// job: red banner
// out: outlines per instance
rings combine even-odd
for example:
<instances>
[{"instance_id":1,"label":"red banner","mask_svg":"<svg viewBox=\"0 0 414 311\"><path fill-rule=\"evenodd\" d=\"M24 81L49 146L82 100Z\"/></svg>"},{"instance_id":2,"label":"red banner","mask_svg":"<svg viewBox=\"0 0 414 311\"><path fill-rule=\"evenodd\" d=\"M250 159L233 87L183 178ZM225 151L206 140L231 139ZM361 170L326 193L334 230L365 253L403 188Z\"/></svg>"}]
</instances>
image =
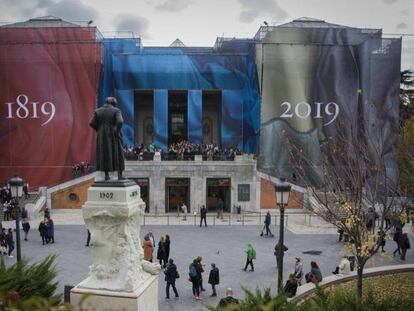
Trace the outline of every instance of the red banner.
<instances>
[{"instance_id":1,"label":"red banner","mask_svg":"<svg viewBox=\"0 0 414 311\"><path fill-rule=\"evenodd\" d=\"M53 186L71 178L73 164L93 160L95 149L94 134L87 124L96 106L97 92L101 62L101 45L96 42L96 28L64 27L60 28L0 28L0 137L1 141L0 164L0 185L5 183L16 173L30 185L31 190L36 190L40 186Z\"/></svg>"}]
</instances>

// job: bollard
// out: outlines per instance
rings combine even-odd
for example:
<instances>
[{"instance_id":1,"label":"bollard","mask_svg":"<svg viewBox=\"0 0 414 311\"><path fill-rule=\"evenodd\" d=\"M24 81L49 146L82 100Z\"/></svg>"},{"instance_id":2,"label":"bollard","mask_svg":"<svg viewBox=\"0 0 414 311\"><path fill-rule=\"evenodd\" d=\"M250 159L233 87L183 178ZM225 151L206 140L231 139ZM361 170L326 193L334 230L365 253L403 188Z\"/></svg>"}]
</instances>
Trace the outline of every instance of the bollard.
<instances>
[{"instance_id":1,"label":"bollard","mask_svg":"<svg viewBox=\"0 0 414 311\"><path fill-rule=\"evenodd\" d=\"M229 225L231 225L231 215L229 215Z\"/></svg>"},{"instance_id":2,"label":"bollard","mask_svg":"<svg viewBox=\"0 0 414 311\"><path fill-rule=\"evenodd\" d=\"M143 222L144 227L145 225L146 215L144 213Z\"/></svg>"},{"instance_id":3,"label":"bollard","mask_svg":"<svg viewBox=\"0 0 414 311\"><path fill-rule=\"evenodd\" d=\"M169 226L170 225L169 218L169 213L167 216L167 225Z\"/></svg>"},{"instance_id":4,"label":"bollard","mask_svg":"<svg viewBox=\"0 0 414 311\"><path fill-rule=\"evenodd\" d=\"M286 227L288 224L288 219L289 215L287 213L286 215Z\"/></svg>"},{"instance_id":5,"label":"bollard","mask_svg":"<svg viewBox=\"0 0 414 311\"><path fill-rule=\"evenodd\" d=\"M196 214L194 214L194 226L196 226Z\"/></svg>"},{"instance_id":6,"label":"bollard","mask_svg":"<svg viewBox=\"0 0 414 311\"><path fill-rule=\"evenodd\" d=\"M213 224L215 227L215 221L216 217L214 216L213 216Z\"/></svg>"}]
</instances>

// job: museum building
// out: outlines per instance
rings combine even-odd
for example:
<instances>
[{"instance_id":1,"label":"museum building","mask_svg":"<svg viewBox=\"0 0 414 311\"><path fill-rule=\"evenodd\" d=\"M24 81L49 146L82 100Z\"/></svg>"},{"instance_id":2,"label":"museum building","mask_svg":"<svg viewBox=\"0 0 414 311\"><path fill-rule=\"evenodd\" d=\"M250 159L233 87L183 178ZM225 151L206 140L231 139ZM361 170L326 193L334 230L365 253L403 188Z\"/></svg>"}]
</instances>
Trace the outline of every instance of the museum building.
<instances>
[{"instance_id":1,"label":"museum building","mask_svg":"<svg viewBox=\"0 0 414 311\"><path fill-rule=\"evenodd\" d=\"M289 142L306 151L311 163L306 169L317 183L320 179L320 143L335 135L335 123L346 117L373 132L388 128L387 139L394 141L397 134L392 128L398 114L401 47L401 38L383 38L381 29L365 29L338 25L315 19L303 18L277 26L262 26L252 38L218 38L212 47L187 47L178 38L169 47L145 47L139 37L105 37L95 27L67 22L55 17L46 17L0 26L0 89L1 117L0 130L4 148L0 155L0 182L4 183L14 174L19 173L35 192L40 187L48 187L49 204L53 208L78 208L83 204L90 179L73 179L72 168L75 163L94 162L94 131L87 126L94 110L109 96L116 96L124 118L123 134L124 144L129 146L152 145L167 152L169 145L185 141L198 145L215 144L222 149L236 148L243 153L230 161L208 161L197 155L189 161L164 160L155 157L148 161L126 161L126 176L137 181L149 212L176 212L178 206L185 203L191 211L197 211L202 204L213 210L219 197L224 200L226 211L234 211L238 205L249 211L275 207L273 188L263 176L287 176L293 183L294 169L289 162L290 147L283 140L281 133L289 136ZM386 107L387 116L374 112ZM390 167L396 163L390 155ZM375 121L380 125L366 127ZM391 146L387 151L391 155L394 151Z\"/></svg>"}]
</instances>

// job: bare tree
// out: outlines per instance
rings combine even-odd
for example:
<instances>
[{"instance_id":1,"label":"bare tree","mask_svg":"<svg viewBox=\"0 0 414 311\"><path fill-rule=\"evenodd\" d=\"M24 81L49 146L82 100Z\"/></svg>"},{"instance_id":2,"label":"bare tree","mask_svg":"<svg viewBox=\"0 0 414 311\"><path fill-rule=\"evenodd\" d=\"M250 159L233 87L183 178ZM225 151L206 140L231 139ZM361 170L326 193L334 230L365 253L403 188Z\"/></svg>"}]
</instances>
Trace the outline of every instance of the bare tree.
<instances>
[{"instance_id":1,"label":"bare tree","mask_svg":"<svg viewBox=\"0 0 414 311\"><path fill-rule=\"evenodd\" d=\"M356 259L357 278L356 299L360 301L362 294L363 272L365 265L370 258L376 254L381 244L381 240L389 229L385 224L386 218L392 218L397 222L405 206L396 200L400 194L397 187L398 175L396 167L389 163L395 162L390 157L390 150L385 150L396 144L385 140L389 139L382 129L375 131L369 131L357 126L359 122L343 119L337 122L335 131L330 132L335 134L321 145L321 158L318 164L319 178L309 175L309 166L315 166L315 163L311 163L306 153L292 142L287 132L283 133L286 144L290 150L290 160L299 177L299 181L308 188L310 198L313 203L315 213L341 230L349 237L348 247ZM313 182L317 179L322 181L317 185Z\"/></svg>"}]
</instances>

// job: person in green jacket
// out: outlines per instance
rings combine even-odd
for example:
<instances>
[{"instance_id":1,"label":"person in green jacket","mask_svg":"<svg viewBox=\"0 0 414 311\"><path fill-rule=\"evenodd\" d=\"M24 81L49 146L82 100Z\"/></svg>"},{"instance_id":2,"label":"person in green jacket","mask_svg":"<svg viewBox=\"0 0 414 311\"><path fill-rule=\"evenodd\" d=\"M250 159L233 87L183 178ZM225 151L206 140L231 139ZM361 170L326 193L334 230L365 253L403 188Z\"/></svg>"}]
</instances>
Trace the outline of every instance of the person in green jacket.
<instances>
[{"instance_id":1,"label":"person in green jacket","mask_svg":"<svg viewBox=\"0 0 414 311\"><path fill-rule=\"evenodd\" d=\"M243 271L246 271L249 264L250 264L251 268L250 272L251 271L254 271L253 259L254 261L256 258L256 252L254 248L253 247L251 242L248 242L247 247L246 254L247 252L247 258L245 268L244 267Z\"/></svg>"}]
</instances>

